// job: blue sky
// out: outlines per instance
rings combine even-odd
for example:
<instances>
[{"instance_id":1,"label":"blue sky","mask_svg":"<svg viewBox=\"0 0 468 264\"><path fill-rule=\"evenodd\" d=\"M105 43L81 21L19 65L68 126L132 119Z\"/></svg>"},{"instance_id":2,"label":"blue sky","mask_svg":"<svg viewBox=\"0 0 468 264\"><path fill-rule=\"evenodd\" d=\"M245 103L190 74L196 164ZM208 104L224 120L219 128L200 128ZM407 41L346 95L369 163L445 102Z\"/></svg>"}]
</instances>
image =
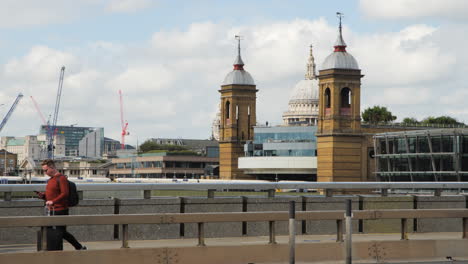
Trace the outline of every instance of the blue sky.
<instances>
[{"instance_id":1,"label":"blue sky","mask_svg":"<svg viewBox=\"0 0 468 264\"><path fill-rule=\"evenodd\" d=\"M423 118L429 116L449 115L468 123L468 112L464 98L468 97L467 81L468 57L464 49L468 42L465 38L468 28L466 14L468 3L462 0L429 0L255 1L223 1L73 0L5 0L0 3L0 59L0 102L0 115L4 115L19 91L26 95L15 113L0 135L22 136L37 133L41 122L28 96L35 96L45 116L52 112L60 67L67 66L59 121L61 125L104 126L106 136L119 139L120 129L118 94L119 88L124 92L125 113L131 134L127 140L133 144L151 137L208 138L211 134L211 124L217 110L219 85L232 68L232 62L235 56L234 34L243 34L242 53L246 68L254 78L258 87L257 113L258 121L279 124L295 84L303 78L310 43L314 43L314 53L318 67L326 56L331 53L337 30L336 11L344 12L344 35L349 51L357 60L365 76L362 85L362 109L374 105L385 105L400 119L407 117Z\"/></svg>"}]
</instances>

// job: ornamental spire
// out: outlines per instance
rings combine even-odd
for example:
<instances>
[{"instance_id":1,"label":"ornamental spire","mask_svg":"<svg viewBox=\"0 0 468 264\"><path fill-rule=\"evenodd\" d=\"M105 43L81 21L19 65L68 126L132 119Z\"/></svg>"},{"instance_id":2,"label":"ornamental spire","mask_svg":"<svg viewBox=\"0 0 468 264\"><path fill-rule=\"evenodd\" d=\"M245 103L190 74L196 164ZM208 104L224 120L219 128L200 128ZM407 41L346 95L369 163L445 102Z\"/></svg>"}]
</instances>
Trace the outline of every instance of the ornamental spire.
<instances>
[{"instance_id":1,"label":"ornamental spire","mask_svg":"<svg viewBox=\"0 0 468 264\"><path fill-rule=\"evenodd\" d=\"M307 65L307 71L306 69L305 79L308 80L312 80L317 78L316 73L316 65L314 60L313 51L313 46L311 43L310 48L310 53Z\"/></svg>"},{"instance_id":2,"label":"ornamental spire","mask_svg":"<svg viewBox=\"0 0 468 264\"><path fill-rule=\"evenodd\" d=\"M339 19L339 34L336 41L334 46L335 50L333 51L338 52L346 52L346 44L343 39L342 34L342 17L345 15L341 14L343 13L337 12L337 16Z\"/></svg>"},{"instance_id":3,"label":"ornamental spire","mask_svg":"<svg viewBox=\"0 0 468 264\"><path fill-rule=\"evenodd\" d=\"M238 42L238 54L236 59L234 63L234 70L244 70L243 67L244 64L241 58L241 50L240 46L241 36L239 35L235 35L235 37Z\"/></svg>"}]
</instances>

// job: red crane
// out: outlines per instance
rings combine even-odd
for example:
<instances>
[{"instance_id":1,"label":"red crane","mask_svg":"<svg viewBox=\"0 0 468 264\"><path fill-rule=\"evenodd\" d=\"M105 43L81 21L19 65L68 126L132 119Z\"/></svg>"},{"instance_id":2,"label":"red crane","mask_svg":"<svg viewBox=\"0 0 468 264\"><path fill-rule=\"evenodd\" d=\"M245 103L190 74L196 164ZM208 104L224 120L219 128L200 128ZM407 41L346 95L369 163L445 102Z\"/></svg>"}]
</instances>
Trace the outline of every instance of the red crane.
<instances>
[{"instance_id":1,"label":"red crane","mask_svg":"<svg viewBox=\"0 0 468 264\"><path fill-rule=\"evenodd\" d=\"M119 90L120 102L120 108L121 126L121 130L122 128L121 135L121 149L125 149L125 136L129 135L129 132L127 131L128 123L125 119L124 121L123 104L122 92L123 91Z\"/></svg>"},{"instance_id":2,"label":"red crane","mask_svg":"<svg viewBox=\"0 0 468 264\"><path fill-rule=\"evenodd\" d=\"M44 126L47 126L47 130L49 129L48 126L48 125L41 111L39 106L35 100L31 95L30 97L31 99L36 109L36 110L42 121Z\"/></svg>"}]
</instances>

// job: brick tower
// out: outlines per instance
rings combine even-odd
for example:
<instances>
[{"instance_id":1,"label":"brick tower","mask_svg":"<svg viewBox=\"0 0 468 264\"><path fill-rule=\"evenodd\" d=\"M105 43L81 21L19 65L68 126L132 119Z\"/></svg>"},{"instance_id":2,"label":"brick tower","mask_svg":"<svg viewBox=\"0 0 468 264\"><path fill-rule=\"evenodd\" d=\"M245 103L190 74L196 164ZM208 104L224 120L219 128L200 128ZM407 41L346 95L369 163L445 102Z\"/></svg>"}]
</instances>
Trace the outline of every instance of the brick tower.
<instances>
[{"instance_id":1,"label":"brick tower","mask_svg":"<svg viewBox=\"0 0 468 264\"><path fill-rule=\"evenodd\" d=\"M322 182L345 181L361 181L362 169L362 140L360 110L361 79L363 76L356 61L352 55L346 52L346 45L342 36L341 13L337 13L339 18L339 34L334 46L334 52L326 58L319 73L319 92L320 96L319 109L319 117L317 139L318 165L317 172L317 181Z\"/></svg>"},{"instance_id":2,"label":"brick tower","mask_svg":"<svg viewBox=\"0 0 468 264\"><path fill-rule=\"evenodd\" d=\"M246 141L253 139L253 127L256 123L256 94L257 90L253 79L249 73L243 69L244 64L241 58L240 47L240 37L236 36L238 43L238 54L234 64L234 69L225 78L219 91L221 94L221 111L219 134L220 160L219 158L220 168L220 179L241 179L246 178L242 171L238 169L238 158L244 156L244 145Z\"/></svg>"}]
</instances>

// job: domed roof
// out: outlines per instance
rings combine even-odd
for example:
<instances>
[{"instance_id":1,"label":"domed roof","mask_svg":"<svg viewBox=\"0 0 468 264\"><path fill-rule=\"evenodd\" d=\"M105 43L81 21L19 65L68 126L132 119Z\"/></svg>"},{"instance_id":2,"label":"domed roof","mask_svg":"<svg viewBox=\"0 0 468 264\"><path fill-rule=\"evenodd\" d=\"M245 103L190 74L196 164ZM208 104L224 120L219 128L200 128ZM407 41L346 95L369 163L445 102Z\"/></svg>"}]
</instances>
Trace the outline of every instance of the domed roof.
<instances>
[{"instance_id":1,"label":"domed roof","mask_svg":"<svg viewBox=\"0 0 468 264\"><path fill-rule=\"evenodd\" d=\"M243 70L233 70L226 76L222 84L223 85L230 85L234 84L243 85L255 85L254 81L250 74L247 71Z\"/></svg>"},{"instance_id":2,"label":"domed roof","mask_svg":"<svg viewBox=\"0 0 468 264\"><path fill-rule=\"evenodd\" d=\"M240 50L240 38L237 37L239 42L238 47L238 54L233 65L234 67L233 71L230 72L225 78L222 84L223 85L255 85L254 81L252 77L248 72L244 70L243 65L244 67L244 63L241 57Z\"/></svg>"},{"instance_id":3,"label":"domed roof","mask_svg":"<svg viewBox=\"0 0 468 264\"><path fill-rule=\"evenodd\" d=\"M310 79L312 80L304 79L306 80L302 80L297 83L293 90L292 96L290 98L289 103L308 102L314 101L318 101L319 100L318 83L318 79Z\"/></svg>"},{"instance_id":4,"label":"domed roof","mask_svg":"<svg viewBox=\"0 0 468 264\"><path fill-rule=\"evenodd\" d=\"M347 46L342 36L341 13L337 13L340 19L339 28L339 33L334 45L334 52L326 57L322 65L321 70L334 69L348 69L359 70L358 64L355 58L350 54L345 51Z\"/></svg>"},{"instance_id":5,"label":"domed roof","mask_svg":"<svg viewBox=\"0 0 468 264\"><path fill-rule=\"evenodd\" d=\"M358 70L359 68L358 64L355 58L350 54L346 52L333 52L333 53L326 57L326 58L322 65L322 70L331 69L354 69Z\"/></svg>"}]
</instances>

